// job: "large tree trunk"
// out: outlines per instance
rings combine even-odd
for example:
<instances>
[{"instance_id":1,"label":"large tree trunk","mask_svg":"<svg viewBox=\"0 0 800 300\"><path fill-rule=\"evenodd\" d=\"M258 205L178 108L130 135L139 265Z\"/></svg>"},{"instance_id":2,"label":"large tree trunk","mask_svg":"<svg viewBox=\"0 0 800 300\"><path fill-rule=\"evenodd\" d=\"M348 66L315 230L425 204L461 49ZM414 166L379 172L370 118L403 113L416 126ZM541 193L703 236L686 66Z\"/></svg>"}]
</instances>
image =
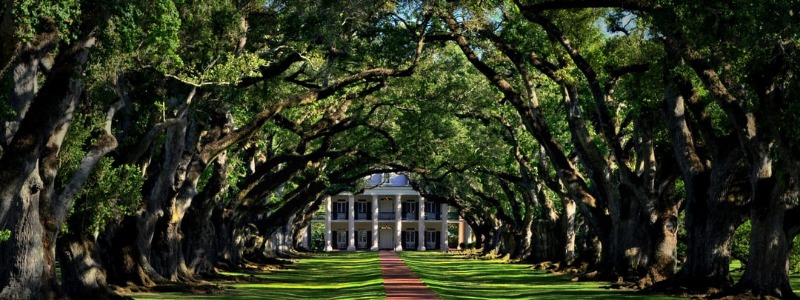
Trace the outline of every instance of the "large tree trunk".
<instances>
[{"instance_id":1,"label":"large tree trunk","mask_svg":"<svg viewBox=\"0 0 800 300\"><path fill-rule=\"evenodd\" d=\"M646 273L638 283L639 287L642 288L665 280L673 276L677 270L677 245L678 217L677 206L671 211L663 212L655 217L655 221L648 225L649 233L650 237L648 247L649 251L648 256L649 263L645 266Z\"/></svg>"},{"instance_id":2,"label":"large tree trunk","mask_svg":"<svg viewBox=\"0 0 800 300\"><path fill-rule=\"evenodd\" d=\"M184 253L187 267L190 273L205 276L215 274L214 268L217 263L219 255L217 251L219 247L217 243L219 239L216 235L218 227L223 225L213 222L213 214L228 187L227 180L227 157L223 154L218 157L215 164L214 172L201 193L195 199L182 223L184 235Z\"/></svg>"},{"instance_id":3,"label":"large tree trunk","mask_svg":"<svg viewBox=\"0 0 800 300\"><path fill-rule=\"evenodd\" d=\"M686 185L687 201L685 215L687 234L687 258L685 263L674 279L679 285L703 292L715 292L732 286L732 278L729 271L729 267L731 260L730 249L735 228L744 221L742 214L724 204L725 198L721 199L723 194L713 191L719 188L708 184L704 184L705 180L699 178L694 182ZM705 195L706 191L711 195Z\"/></svg>"},{"instance_id":4,"label":"large tree trunk","mask_svg":"<svg viewBox=\"0 0 800 300\"><path fill-rule=\"evenodd\" d=\"M578 246L579 252L577 263L582 266L589 267L596 265L599 261L602 254L602 245L598 236L593 228L587 224L585 216L581 215L579 228L584 238L578 241L579 247Z\"/></svg>"},{"instance_id":5,"label":"large tree trunk","mask_svg":"<svg viewBox=\"0 0 800 300\"><path fill-rule=\"evenodd\" d=\"M88 48L92 46L94 40L92 36L80 40L60 53L41 90L36 93L27 113L0 160L0 177L5 180L0 192L0 207L4 209L0 214L1 229L12 230L11 240L0 244L0 254L6 259L0 266L0 299L35 299L57 297L58 289L55 273L55 239L71 202L64 202L54 194L53 183L57 174L57 157L64 136L69 127L76 101L84 89L79 75L88 57Z\"/></svg>"},{"instance_id":6,"label":"large tree trunk","mask_svg":"<svg viewBox=\"0 0 800 300\"><path fill-rule=\"evenodd\" d=\"M61 264L62 283L63 289L67 296L73 299L123 299L129 297L123 297L117 294L110 289L106 280L106 272L104 267L101 262L96 244L90 237L82 234L68 234L59 238L58 245L58 257Z\"/></svg>"},{"instance_id":7,"label":"large tree trunk","mask_svg":"<svg viewBox=\"0 0 800 300\"><path fill-rule=\"evenodd\" d=\"M44 253L41 236L43 228L39 220L39 192L43 187L37 165L38 154L30 153L31 155L15 163L13 169L7 164L2 164L6 172L14 171L4 176L15 176L17 180L5 180L0 203L0 229L12 231L11 239L0 244L0 254L4 258L0 268L0 298L18 299L37 298L42 295L35 294L41 290ZM32 45L26 45L21 50L14 65L13 78L13 90L9 95L9 103L15 114L13 118L3 123L3 161L9 161L11 157L18 154L13 153L14 139L24 118L36 95L38 87L37 80L40 51ZM34 141L28 141L29 146L42 147ZM28 253L33 255L23 255L15 257L21 253ZM27 151L36 149L27 148L22 151ZM31 140L38 136L29 136Z\"/></svg>"},{"instance_id":8,"label":"large tree trunk","mask_svg":"<svg viewBox=\"0 0 800 300\"><path fill-rule=\"evenodd\" d=\"M792 290L789 279L789 260L793 237L788 235L784 228L787 206L794 199L787 199L785 192L790 183L786 182L778 183L778 174L773 174L772 168L771 147L767 146L754 148L752 167L751 182L753 191L752 195L751 220L752 227L750 242L749 260L744 274L733 290L737 293L744 293L754 297L774 297L790 299L800 299Z\"/></svg>"},{"instance_id":9,"label":"large tree trunk","mask_svg":"<svg viewBox=\"0 0 800 300\"><path fill-rule=\"evenodd\" d=\"M137 216L129 216L124 218L117 224L107 229L105 233L98 242L106 252L103 258L103 265L107 267L107 282L122 286L134 285L139 286L154 286L155 282L148 274L144 268L145 262L140 260L146 256L139 252L140 248L135 237L140 236Z\"/></svg>"},{"instance_id":10,"label":"large tree trunk","mask_svg":"<svg viewBox=\"0 0 800 300\"><path fill-rule=\"evenodd\" d=\"M186 280L193 278L194 274L191 269L187 267L183 250L184 236L181 225L187 212L194 206L201 206L205 203L197 203L193 201L198 192L197 185L204 172L216 156L208 153L207 146L225 136L233 126L233 122L228 118L229 114L224 110L214 111L210 121L197 120L205 124L196 124L192 122L186 134L184 145L194 147L193 151L186 150L177 170L177 191L165 204L164 217L159 220L154 242L156 246L151 255L155 269L162 275L173 280L179 278ZM210 214L214 204L213 199L224 185L225 174L217 174L216 183L208 186L211 199L211 203L206 206L204 214ZM213 234L213 227L205 229L205 234ZM200 237L204 239L212 239L208 236ZM191 95L196 91L192 90Z\"/></svg>"},{"instance_id":11,"label":"large tree trunk","mask_svg":"<svg viewBox=\"0 0 800 300\"><path fill-rule=\"evenodd\" d=\"M153 281L178 281L177 272L169 272L173 269L177 270L177 262L162 258L159 254L153 253L153 245L159 242L167 245L160 245L165 248L177 232L173 222L168 218L171 214L169 200L175 197L177 187L181 183L176 183L176 175L184 175L177 172L183 157L187 131L189 126L187 113L188 107L197 91L193 88L186 98L170 98L170 110L176 110L179 114L175 117L183 121L179 124L168 128L161 163L150 184L145 183L149 188L144 196L145 206L139 213L137 224L137 249L135 253L142 256L133 261L143 264L141 268ZM159 232L162 236L156 236L157 228ZM180 251L180 246L173 251ZM151 168L157 166L151 164ZM170 264L176 264L173 268Z\"/></svg>"},{"instance_id":12,"label":"large tree trunk","mask_svg":"<svg viewBox=\"0 0 800 300\"><path fill-rule=\"evenodd\" d=\"M717 291L732 286L732 280L729 270L731 241L736 228L744 221L744 212L737 206L734 188L737 168L743 157L743 153L737 143L725 143L723 138L714 147L716 151L711 155L702 153L695 138L696 133L690 129L688 115L690 111L696 112L696 96L690 85L686 81L667 73L667 83L664 94L666 105L665 113L677 163L681 171L685 187L685 226L687 230L687 259L681 270L665 285L687 287L701 293ZM711 138L711 133L706 133L705 138Z\"/></svg>"},{"instance_id":13,"label":"large tree trunk","mask_svg":"<svg viewBox=\"0 0 800 300\"><path fill-rule=\"evenodd\" d=\"M515 231L516 246L513 253L511 258L515 260L530 260L532 252L533 234L533 226L534 220L533 213L533 209L529 209L529 213L525 213L527 214L521 228L517 228Z\"/></svg>"},{"instance_id":14,"label":"large tree trunk","mask_svg":"<svg viewBox=\"0 0 800 300\"><path fill-rule=\"evenodd\" d=\"M668 199L635 199L633 195L629 196L630 201L624 204L629 208L620 215L614 228L616 248L620 250L615 251L616 259L616 270L618 275L623 277L626 282L637 282L639 289L664 280L674 275L676 270L677 224L678 208L677 203ZM639 203L650 203L651 209L647 209Z\"/></svg>"},{"instance_id":15,"label":"large tree trunk","mask_svg":"<svg viewBox=\"0 0 800 300\"><path fill-rule=\"evenodd\" d=\"M10 239L0 244L0 255L3 259L0 269L0 299L42 299L53 295L44 295L40 292L44 289L42 280L45 251L42 242L43 227L40 222L39 209L39 193L42 184L37 172L33 169L29 176L16 191L9 191L8 186L3 190L3 201L15 203L10 211L3 212L4 229L11 230L12 234Z\"/></svg>"},{"instance_id":16,"label":"large tree trunk","mask_svg":"<svg viewBox=\"0 0 800 300\"><path fill-rule=\"evenodd\" d=\"M235 235L233 224L233 210L227 208L223 206L219 206L214 208L211 219L212 223L216 224L215 229L215 235L217 248L215 252L218 257L216 266L223 267L227 269L231 269L238 265L241 262L240 257L236 251L234 239Z\"/></svg>"},{"instance_id":17,"label":"large tree trunk","mask_svg":"<svg viewBox=\"0 0 800 300\"><path fill-rule=\"evenodd\" d=\"M762 207L754 207L751 217L752 227L750 242L750 254L745 273L735 287L733 292L749 294L754 297L765 297L769 296L787 299L798 299L797 295L793 293L789 278L789 256L792 242L783 230L785 209L784 205L772 199ZM768 194L764 196L771 198Z\"/></svg>"}]
</instances>

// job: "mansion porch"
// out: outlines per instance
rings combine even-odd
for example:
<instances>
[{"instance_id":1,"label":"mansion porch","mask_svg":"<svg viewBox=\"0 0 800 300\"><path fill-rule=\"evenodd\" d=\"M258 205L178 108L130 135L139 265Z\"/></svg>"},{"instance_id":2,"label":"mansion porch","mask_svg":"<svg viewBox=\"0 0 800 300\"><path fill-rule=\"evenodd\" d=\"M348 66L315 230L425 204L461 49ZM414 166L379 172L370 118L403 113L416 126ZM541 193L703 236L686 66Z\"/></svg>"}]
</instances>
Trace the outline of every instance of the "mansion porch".
<instances>
[{"instance_id":1,"label":"mansion porch","mask_svg":"<svg viewBox=\"0 0 800 300\"><path fill-rule=\"evenodd\" d=\"M346 193L325 197L324 212L319 218L315 218L313 222L325 222L324 251L343 250L351 251L360 250L377 251L387 249L398 251L409 250L438 250L447 251L450 246L448 240L449 235L456 234L457 246L470 243L472 234L470 227L460 218L456 212L450 211L448 204L428 201L410 186L407 177L401 174L375 174L367 180L368 188L359 194ZM458 226L458 232L448 234L450 227Z\"/></svg>"}]
</instances>

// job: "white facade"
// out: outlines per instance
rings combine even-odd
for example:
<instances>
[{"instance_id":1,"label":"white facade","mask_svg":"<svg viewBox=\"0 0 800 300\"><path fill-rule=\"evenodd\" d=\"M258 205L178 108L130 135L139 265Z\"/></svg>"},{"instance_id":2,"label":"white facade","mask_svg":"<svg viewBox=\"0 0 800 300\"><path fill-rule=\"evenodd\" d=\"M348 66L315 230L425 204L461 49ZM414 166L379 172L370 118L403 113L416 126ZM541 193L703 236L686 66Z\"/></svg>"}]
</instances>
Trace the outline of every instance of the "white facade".
<instances>
[{"instance_id":1,"label":"white facade","mask_svg":"<svg viewBox=\"0 0 800 300\"><path fill-rule=\"evenodd\" d=\"M411 187L406 176L401 174L376 174L367 179L368 188L362 193L354 195L347 193L326 197L323 207L325 211L324 218L313 222L325 222L324 251L343 250L351 251L360 250L393 250L397 251L408 250L438 250L447 251L450 246L457 246L471 241L471 231L466 223L458 217L458 214L450 211L447 203L436 203L427 201ZM447 232L449 224L458 224L458 245L448 245Z\"/></svg>"}]
</instances>

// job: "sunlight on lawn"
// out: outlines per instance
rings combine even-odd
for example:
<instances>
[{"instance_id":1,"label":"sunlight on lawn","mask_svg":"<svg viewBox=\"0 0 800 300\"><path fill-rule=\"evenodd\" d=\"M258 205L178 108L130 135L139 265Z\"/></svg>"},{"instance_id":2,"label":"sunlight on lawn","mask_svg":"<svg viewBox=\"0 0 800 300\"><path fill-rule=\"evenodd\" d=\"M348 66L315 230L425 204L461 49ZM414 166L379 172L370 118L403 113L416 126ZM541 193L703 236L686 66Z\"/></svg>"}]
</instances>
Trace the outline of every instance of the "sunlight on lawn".
<instances>
[{"instance_id":1,"label":"sunlight on lawn","mask_svg":"<svg viewBox=\"0 0 800 300\"><path fill-rule=\"evenodd\" d=\"M660 295L642 295L629 291L611 290L603 287L609 284L600 282L570 282L568 276L554 276L538 270L531 270L527 264L511 264L496 260L464 259L454 255L437 252L421 252L407 251L398 253L424 283L443 299L681 299ZM300 259L295 263L287 265L282 269L269 272L235 273L223 273L230 276L256 277L257 281L214 281L219 285L227 287L224 293L216 294L156 293L131 295L136 299L213 299L217 300L230 299L385 299L378 254L374 252L336 252L314 254L309 258ZM736 262L730 266L735 279L741 276L740 264ZM796 290L800 289L800 276L792 276L792 285Z\"/></svg>"},{"instance_id":2,"label":"sunlight on lawn","mask_svg":"<svg viewBox=\"0 0 800 300\"><path fill-rule=\"evenodd\" d=\"M592 282L571 282L567 276L558 276L547 274L543 271L531 270L527 264L511 264L496 260L463 259L452 255L435 252L402 252L400 255L423 282L443 299L603 299L679 299L681 298L653 295L639 295L629 291L610 290L603 288L608 283Z\"/></svg>"},{"instance_id":3,"label":"sunlight on lawn","mask_svg":"<svg viewBox=\"0 0 800 300\"><path fill-rule=\"evenodd\" d=\"M301 259L283 269L273 271L266 273L223 273L230 276L252 276L262 279L262 281L250 282L214 282L232 288L226 290L224 294L210 295L202 295L175 293L143 294L136 294L132 296L136 299L289 299L385 299L378 254L374 252L365 252L349 253L341 252L339 253L319 253L310 258Z\"/></svg>"}]
</instances>

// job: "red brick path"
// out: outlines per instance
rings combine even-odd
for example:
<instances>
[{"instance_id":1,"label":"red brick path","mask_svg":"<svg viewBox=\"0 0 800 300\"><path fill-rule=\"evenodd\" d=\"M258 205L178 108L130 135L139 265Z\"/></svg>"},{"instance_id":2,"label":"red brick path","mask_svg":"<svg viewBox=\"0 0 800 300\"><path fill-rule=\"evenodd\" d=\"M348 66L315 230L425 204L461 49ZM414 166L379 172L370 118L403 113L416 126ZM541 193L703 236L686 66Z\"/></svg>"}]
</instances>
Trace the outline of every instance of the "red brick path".
<instances>
[{"instance_id":1,"label":"red brick path","mask_svg":"<svg viewBox=\"0 0 800 300\"><path fill-rule=\"evenodd\" d=\"M423 299L441 299L424 285L420 279L416 277L413 273L393 251L380 251L381 267L384 280L384 287L388 300Z\"/></svg>"}]
</instances>

